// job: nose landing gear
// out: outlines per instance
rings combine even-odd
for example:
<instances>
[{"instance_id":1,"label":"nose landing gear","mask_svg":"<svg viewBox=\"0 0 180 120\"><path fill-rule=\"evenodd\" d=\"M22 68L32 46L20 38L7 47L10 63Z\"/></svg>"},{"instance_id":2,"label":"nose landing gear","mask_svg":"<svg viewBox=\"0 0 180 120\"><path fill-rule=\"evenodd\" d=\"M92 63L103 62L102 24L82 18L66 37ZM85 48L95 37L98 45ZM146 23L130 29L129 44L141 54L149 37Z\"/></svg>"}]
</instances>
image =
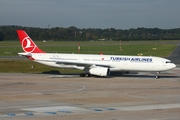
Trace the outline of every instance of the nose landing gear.
<instances>
[{"instance_id":1,"label":"nose landing gear","mask_svg":"<svg viewBox=\"0 0 180 120\"><path fill-rule=\"evenodd\" d=\"M160 72L157 72L155 78L158 79L159 77Z\"/></svg>"}]
</instances>

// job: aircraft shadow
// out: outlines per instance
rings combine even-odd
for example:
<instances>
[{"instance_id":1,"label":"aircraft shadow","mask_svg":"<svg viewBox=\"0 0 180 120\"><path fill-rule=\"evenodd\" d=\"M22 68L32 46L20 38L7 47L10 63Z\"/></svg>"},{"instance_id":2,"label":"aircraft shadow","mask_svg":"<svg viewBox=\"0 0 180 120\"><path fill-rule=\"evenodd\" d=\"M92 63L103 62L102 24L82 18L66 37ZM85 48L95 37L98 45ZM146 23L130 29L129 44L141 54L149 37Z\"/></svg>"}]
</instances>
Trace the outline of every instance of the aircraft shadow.
<instances>
[{"instance_id":1,"label":"aircraft shadow","mask_svg":"<svg viewBox=\"0 0 180 120\"><path fill-rule=\"evenodd\" d=\"M124 75L126 74L122 74L120 75L114 75L108 76L109 78L113 77L111 78L116 77L122 77L135 78L155 78L155 75L138 75L140 74L136 75L130 74ZM164 75L159 75L159 78L180 78L180 76Z\"/></svg>"},{"instance_id":2,"label":"aircraft shadow","mask_svg":"<svg viewBox=\"0 0 180 120\"><path fill-rule=\"evenodd\" d=\"M92 75L92 77L101 78L108 78L106 79L110 78L119 77L136 78L155 78L155 74L150 73L149 76L147 72L147 74L144 74L142 75L137 72L131 72L128 74L124 74L117 72L111 72L111 73L110 75L105 77L97 76ZM51 71L46 71L39 74L43 74L56 75L59 76L57 75L67 76L65 75L69 76L73 76L76 77L78 76L79 78L80 74L78 73L61 73L57 70L49 70ZM160 74L160 76L159 74L160 78L180 78L180 76L174 76L166 74Z\"/></svg>"},{"instance_id":3,"label":"aircraft shadow","mask_svg":"<svg viewBox=\"0 0 180 120\"><path fill-rule=\"evenodd\" d=\"M57 75L62 74L57 70L51 70L49 71L45 71L40 74L48 74Z\"/></svg>"}]
</instances>

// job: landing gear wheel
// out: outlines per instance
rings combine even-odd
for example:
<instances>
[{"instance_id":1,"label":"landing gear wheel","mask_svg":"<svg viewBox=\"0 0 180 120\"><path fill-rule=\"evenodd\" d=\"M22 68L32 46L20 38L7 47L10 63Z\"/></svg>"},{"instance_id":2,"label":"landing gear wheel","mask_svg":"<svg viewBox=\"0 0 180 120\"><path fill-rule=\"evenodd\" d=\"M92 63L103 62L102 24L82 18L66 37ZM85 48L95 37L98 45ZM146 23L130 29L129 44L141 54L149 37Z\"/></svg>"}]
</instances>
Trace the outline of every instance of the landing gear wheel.
<instances>
[{"instance_id":1,"label":"landing gear wheel","mask_svg":"<svg viewBox=\"0 0 180 120\"><path fill-rule=\"evenodd\" d=\"M156 77L154 78L158 79L159 77L160 72L157 72Z\"/></svg>"},{"instance_id":2,"label":"landing gear wheel","mask_svg":"<svg viewBox=\"0 0 180 120\"><path fill-rule=\"evenodd\" d=\"M91 74L89 73L82 73L81 72L80 77L91 77Z\"/></svg>"},{"instance_id":3,"label":"landing gear wheel","mask_svg":"<svg viewBox=\"0 0 180 120\"><path fill-rule=\"evenodd\" d=\"M86 74L82 73L81 72L80 77L85 77L85 75Z\"/></svg>"},{"instance_id":4,"label":"landing gear wheel","mask_svg":"<svg viewBox=\"0 0 180 120\"><path fill-rule=\"evenodd\" d=\"M89 73L88 72L87 77L91 77L91 74Z\"/></svg>"},{"instance_id":5,"label":"landing gear wheel","mask_svg":"<svg viewBox=\"0 0 180 120\"><path fill-rule=\"evenodd\" d=\"M160 76L156 75L156 79L160 78L158 77Z\"/></svg>"}]
</instances>

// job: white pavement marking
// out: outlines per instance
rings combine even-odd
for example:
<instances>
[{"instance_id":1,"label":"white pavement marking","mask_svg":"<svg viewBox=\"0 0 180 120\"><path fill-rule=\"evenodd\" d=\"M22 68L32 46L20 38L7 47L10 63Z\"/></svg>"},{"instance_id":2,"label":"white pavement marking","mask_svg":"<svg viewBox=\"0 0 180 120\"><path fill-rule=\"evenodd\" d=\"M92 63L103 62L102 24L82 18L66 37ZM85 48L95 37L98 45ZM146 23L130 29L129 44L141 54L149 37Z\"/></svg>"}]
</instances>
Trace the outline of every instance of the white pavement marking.
<instances>
[{"instance_id":1,"label":"white pavement marking","mask_svg":"<svg viewBox=\"0 0 180 120\"><path fill-rule=\"evenodd\" d=\"M90 111L88 109L76 107L66 106L54 106L52 107L44 107L32 108L20 109L26 111L41 112L54 111L58 112L56 111L64 110L73 111L71 112L80 111L82 112L87 110Z\"/></svg>"},{"instance_id":2,"label":"white pavement marking","mask_svg":"<svg viewBox=\"0 0 180 120\"><path fill-rule=\"evenodd\" d=\"M134 111L149 110L158 110L165 109L180 108L180 103L175 103L177 104L165 104L149 105L133 106L116 107L110 107L115 109L117 110L124 111ZM44 107L30 108L20 109L26 111L40 112L55 111L66 110L73 112L89 112L90 109L76 107L68 106L55 106L51 107ZM99 109L101 109L100 107Z\"/></svg>"}]
</instances>

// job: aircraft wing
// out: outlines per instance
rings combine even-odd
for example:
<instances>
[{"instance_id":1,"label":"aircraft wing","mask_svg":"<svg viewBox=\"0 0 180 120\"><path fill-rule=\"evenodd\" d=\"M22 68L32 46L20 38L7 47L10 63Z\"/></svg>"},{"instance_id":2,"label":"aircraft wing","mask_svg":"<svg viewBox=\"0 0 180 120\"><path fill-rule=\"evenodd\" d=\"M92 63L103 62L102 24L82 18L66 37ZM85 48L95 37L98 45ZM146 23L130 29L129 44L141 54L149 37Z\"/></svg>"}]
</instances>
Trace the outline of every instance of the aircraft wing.
<instances>
[{"instance_id":1,"label":"aircraft wing","mask_svg":"<svg viewBox=\"0 0 180 120\"><path fill-rule=\"evenodd\" d=\"M113 66L101 64L89 63L73 62L70 62L64 61L62 62L56 62L56 64L60 64L71 65L84 66L89 67L93 65L96 66L106 67L111 68Z\"/></svg>"},{"instance_id":2,"label":"aircraft wing","mask_svg":"<svg viewBox=\"0 0 180 120\"><path fill-rule=\"evenodd\" d=\"M102 67L113 68L113 66L106 64L101 64L97 63L99 64L88 62L89 63L83 62L78 62L80 61L76 62L67 61L59 60L37 60L35 61L39 61L52 62L56 62L56 64L60 64L69 65L74 65L86 67L98 66Z\"/></svg>"}]
</instances>

